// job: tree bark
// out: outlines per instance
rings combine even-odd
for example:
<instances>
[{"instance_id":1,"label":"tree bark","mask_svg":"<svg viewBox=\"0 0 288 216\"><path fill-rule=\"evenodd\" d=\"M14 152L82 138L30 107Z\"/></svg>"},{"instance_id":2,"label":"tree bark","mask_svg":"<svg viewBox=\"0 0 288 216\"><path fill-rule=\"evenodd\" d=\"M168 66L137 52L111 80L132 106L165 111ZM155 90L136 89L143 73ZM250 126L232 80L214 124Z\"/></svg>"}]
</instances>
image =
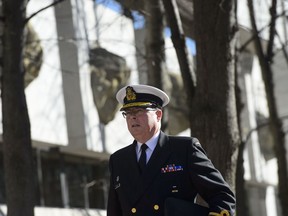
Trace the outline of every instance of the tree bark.
<instances>
[{"instance_id":1,"label":"tree bark","mask_svg":"<svg viewBox=\"0 0 288 216\"><path fill-rule=\"evenodd\" d=\"M146 20L146 35L145 39L146 49L146 56L147 68L148 82L149 84L163 89L163 66L165 59L165 45L163 29L164 29L163 20L163 6L159 0L148 0L145 2Z\"/></svg>"},{"instance_id":2,"label":"tree bark","mask_svg":"<svg viewBox=\"0 0 288 216\"><path fill-rule=\"evenodd\" d=\"M145 50L145 54L147 66L147 79L148 84L164 90L165 92L169 92L169 85L165 85L170 82L168 79L168 75L165 71L165 42L164 38L163 7L161 0L146 0L145 3L145 7L146 15L145 13L146 27L145 44L146 48ZM169 130L168 129L168 111L167 108L163 114L161 130L165 131Z\"/></svg>"},{"instance_id":3,"label":"tree bark","mask_svg":"<svg viewBox=\"0 0 288 216\"><path fill-rule=\"evenodd\" d=\"M237 149L240 143L239 132L237 121L237 115L235 93L235 69L234 65L235 57L235 41L236 23L234 7L235 2L228 0L217 0L213 1L205 0L194 0L195 35L197 52L196 60L197 70L197 84L196 93L193 102L191 123L193 123L191 129L192 135L199 138L208 155L230 185L234 189L237 153Z\"/></svg>"},{"instance_id":4,"label":"tree bark","mask_svg":"<svg viewBox=\"0 0 288 216\"><path fill-rule=\"evenodd\" d=\"M3 149L4 157L5 183L7 198L8 216L34 216L34 178L32 156L31 138L30 131L30 125L24 90L24 69L22 64L22 60L25 19L25 8L28 2L24 0L3 0L4 27L3 38L3 58L2 91L2 105L3 127Z\"/></svg>"}]
</instances>

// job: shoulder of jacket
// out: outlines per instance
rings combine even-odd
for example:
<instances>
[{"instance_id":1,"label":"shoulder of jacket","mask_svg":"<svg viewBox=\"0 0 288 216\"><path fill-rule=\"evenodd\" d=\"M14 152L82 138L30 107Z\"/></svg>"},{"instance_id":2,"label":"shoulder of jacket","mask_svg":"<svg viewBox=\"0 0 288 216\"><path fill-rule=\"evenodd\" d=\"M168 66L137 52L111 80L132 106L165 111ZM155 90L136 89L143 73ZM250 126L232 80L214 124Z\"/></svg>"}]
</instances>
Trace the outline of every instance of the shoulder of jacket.
<instances>
[{"instance_id":1,"label":"shoulder of jacket","mask_svg":"<svg viewBox=\"0 0 288 216\"><path fill-rule=\"evenodd\" d=\"M173 147L174 148L179 149L183 149L179 147L181 146L186 149L189 148L191 148L193 152L201 152L206 155L206 153L202 146L197 138L193 137L181 136L169 136L170 143ZM180 143L181 143L181 145L177 145Z\"/></svg>"},{"instance_id":2,"label":"shoulder of jacket","mask_svg":"<svg viewBox=\"0 0 288 216\"><path fill-rule=\"evenodd\" d=\"M126 154L126 152L128 152L130 148L133 148L134 144L135 143L133 143L129 145L119 149L110 155L113 157L121 155Z\"/></svg>"},{"instance_id":3,"label":"shoulder of jacket","mask_svg":"<svg viewBox=\"0 0 288 216\"><path fill-rule=\"evenodd\" d=\"M182 136L171 136L170 134L169 139L169 140L171 143L175 143L179 142L184 143L191 145L192 143L192 146L201 146L201 145L198 139L194 137Z\"/></svg>"},{"instance_id":4,"label":"shoulder of jacket","mask_svg":"<svg viewBox=\"0 0 288 216\"><path fill-rule=\"evenodd\" d=\"M199 140L198 139L194 137L182 136L175 136L169 135L169 139L172 141L181 141L186 142L199 143Z\"/></svg>"}]
</instances>

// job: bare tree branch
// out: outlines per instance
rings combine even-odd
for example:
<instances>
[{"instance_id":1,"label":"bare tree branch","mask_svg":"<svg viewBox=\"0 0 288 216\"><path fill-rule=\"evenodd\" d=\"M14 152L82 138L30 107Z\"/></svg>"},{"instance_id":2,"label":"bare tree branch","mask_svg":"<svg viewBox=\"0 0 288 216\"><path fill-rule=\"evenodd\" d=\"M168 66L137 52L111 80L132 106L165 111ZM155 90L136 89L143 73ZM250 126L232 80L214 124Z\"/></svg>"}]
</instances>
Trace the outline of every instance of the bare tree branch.
<instances>
[{"instance_id":1,"label":"bare tree branch","mask_svg":"<svg viewBox=\"0 0 288 216\"><path fill-rule=\"evenodd\" d=\"M31 19L39 13L47 9L60 3L66 0L55 0L54 2L47 6L43 8L42 8L31 15L31 16L26 18L24 23L26 24Z\"/></svg>"},{"instance_id":2,"label":"bare tree branch","mask_svg":"<svg viewBox=\"0 0 288 216\"><path fill-rule=\"evenodd\" d=\"M275 33L276 18L277 16L276 12L277 0L272 0L272 5L270 9L271 20L270 23L269 39L268 41L267 52L266 57L268 62L272 62L271 61L274 55L273 52L274 43Z\"/></svg>"},{"instance_id":3,"label":"bare tree branch","mask_svg":"<svg viewBox=\"0 0 288 216\"><path fill-rule=\"evenodd\" d=\"M285 60L286 58L286 62L288 65L288 54L286 50L287 45L287 41L285 44L282 40L281 42L280 34L279 36L277 29L276 32L275 31L277 37L280 42L281 46L281 50L283 53Z\"/></svg>"},{"instance_id":4,"label":"bare tree branch","mask_svg":"<svg viewBox=\"0 0 288 216\"><path fill-rule=\"evenodd\" d=\"M185 90L186 90L188 105L190 107L192 107L192 99L195 93L196 81L195 75L192 68L189 63L187 47L186 46L185 37L180 18L180 15L178 9L177 4L175 0L162 0L165 9L166 17L167 20L171 30L171 37L177 56L183 80Z\"/></svg>"},{"instance_id":5,"label":"bare tree branch","mask_svg":"<svg viewBox=\"0 0 288 216\"><path fill-rule=\"evenodd\" d=\"M255 40L255 37L259 36L258 35L269 27L271 26L271 20L269 23L256 31L257 33L252 34L252 36L239 48L238 49L239 52L242 52L248 45L249 44ZM285 11L280 14L275 16L275 20L276 20L280 17L285 16L286 11L285 13Z\"/></svg>"}]
</instances>

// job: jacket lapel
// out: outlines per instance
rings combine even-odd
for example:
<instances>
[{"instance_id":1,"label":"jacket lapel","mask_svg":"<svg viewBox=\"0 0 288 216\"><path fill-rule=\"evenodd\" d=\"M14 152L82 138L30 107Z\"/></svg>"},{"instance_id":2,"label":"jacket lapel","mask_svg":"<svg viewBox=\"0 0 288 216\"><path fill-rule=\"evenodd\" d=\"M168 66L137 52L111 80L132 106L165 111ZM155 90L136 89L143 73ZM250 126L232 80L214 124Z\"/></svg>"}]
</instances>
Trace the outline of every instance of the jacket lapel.
<instances>
[{"instance_id":1,"label":"jacket lapel","mask_svg":"<svg viewBox=\"0 0 288 216\"><path fill-rule=\"evenodd\" d=\"M131 184L131 188L135 188L134 187L136 183L135 179L138 179L140 176L139 168L138 166L136 152L136 148L137 142L135 141L134 140L133 144L129 150L129 153L127 154L127 158L125 158L126 162L126 167L127 171L126 173L129 179L130 179L129 181L132 185Z\"/></svg>"}]
</instances>

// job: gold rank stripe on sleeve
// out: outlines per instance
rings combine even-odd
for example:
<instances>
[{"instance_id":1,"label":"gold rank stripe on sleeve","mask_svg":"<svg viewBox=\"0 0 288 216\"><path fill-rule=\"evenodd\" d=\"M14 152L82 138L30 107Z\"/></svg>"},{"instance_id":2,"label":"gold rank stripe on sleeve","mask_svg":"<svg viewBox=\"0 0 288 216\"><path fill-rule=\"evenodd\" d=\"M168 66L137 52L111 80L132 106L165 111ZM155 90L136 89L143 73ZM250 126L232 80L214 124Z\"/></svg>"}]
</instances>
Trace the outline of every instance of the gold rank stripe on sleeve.
<instances>
[{"instance_id":1,"label":"gold rank stripe on sleeve","mask_svg":"<svg viewBox=\"0 0 288 216\"><path fill-rule=\"evenodd\" d=\"M220 212L221 213L211 212L209 214L209 216L230 216L230 213L226 210L225 209Z\"/></svg>"}]
</instances>

